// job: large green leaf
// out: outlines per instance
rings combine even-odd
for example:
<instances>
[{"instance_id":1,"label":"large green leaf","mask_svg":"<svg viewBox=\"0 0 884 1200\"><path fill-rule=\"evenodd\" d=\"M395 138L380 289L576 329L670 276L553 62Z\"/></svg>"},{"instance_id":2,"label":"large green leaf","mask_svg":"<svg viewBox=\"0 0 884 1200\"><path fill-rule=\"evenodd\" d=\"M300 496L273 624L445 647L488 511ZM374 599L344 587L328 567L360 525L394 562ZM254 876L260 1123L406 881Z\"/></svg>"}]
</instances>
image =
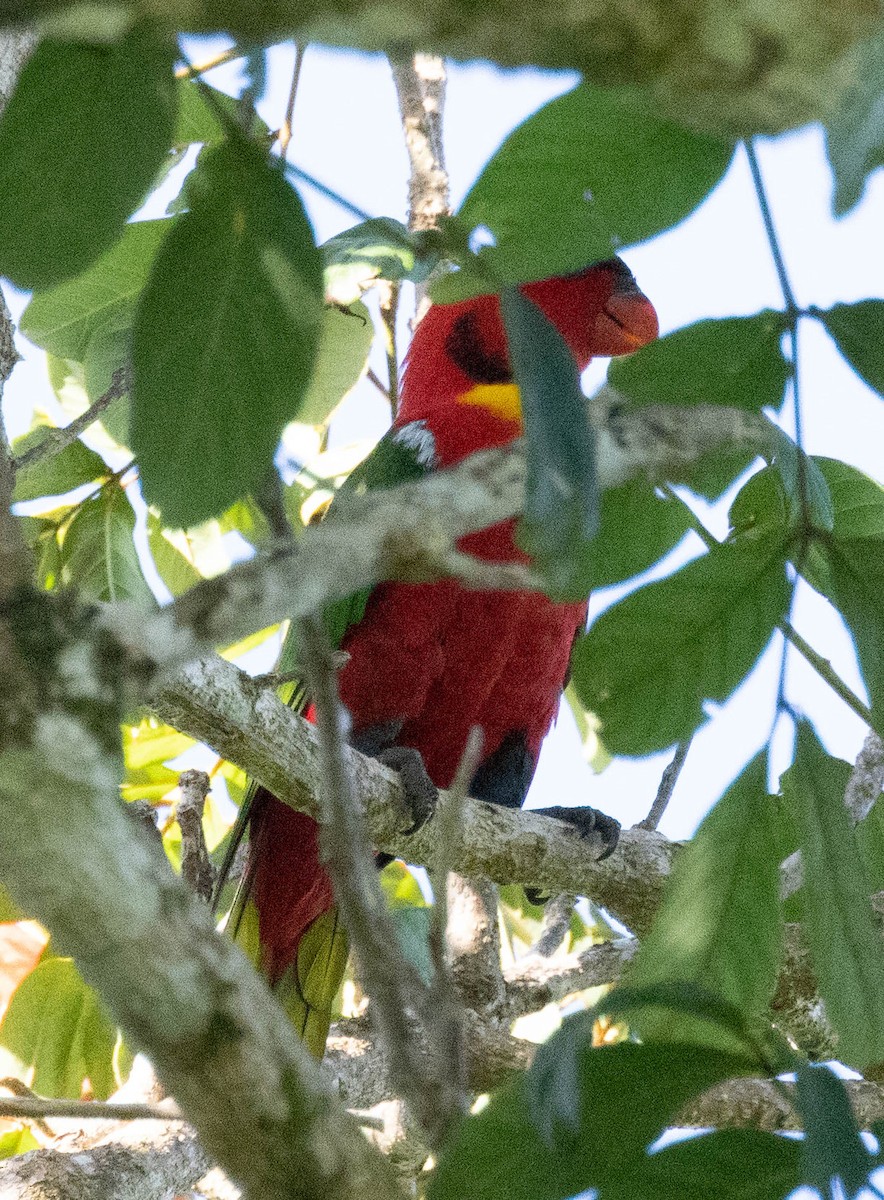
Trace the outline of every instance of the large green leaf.
<instances>
[{"instance_id":1,"label":"large green leaf","mask_svg":"<svg viewBox=\"0 0 884 1200\"><path fill-rule=\"evenodd\" d=\"M826 755L807 721L799 723L793 777L799 804L804 864L805 931L808 938L827 1015L839 1038L839 1059L857 1068L884 1061L884 957L880 937L873 925L869 887L844 802L842 763Z\"/></svg>"},{"instance_id":2,"label":"large green leaf","mask_svg":"<svg viewBox=\"0 0 884 1200\"><path fill-rule=\"evenodd\" d=\"M35 295L24 311L20 324L21 332L37 345L60 358L84 363L91 338L109 322L118 322L120 313L131 314L135 302L146 282L159 246L173 225L172 221L165 219L129 224L114 247L76 278Z\"/></svg>"},{"instance_id":3,"label":"large green leaf","mask_svg":"<svg viewBox=\"0 0 884 1200\"><path fill-rule=\"evenodd\" d=\"M510 134L486 166L463 203L457 218L466 229L486 225L497 239L497 246L484 248L479 256L502 282L516 282L561 274L611 256L626 244L638 242L678 223L701 202L723 175L733 154L730 141L693 132L660 116L649 99L632 88L607 89L584 83L541 109Z\"/></svg>"},{"instance_id":4,"label":"large green leaf","mask_svg":"<svg viewBox=\"0 0 884 1200\"><path fill-rule=\"evenodd\" d=\"M782 355L781 340L785 325L784 314L767 309L753 316L700 321L645 346L631 355L611 360L608 381L633 404L719 404L760 412L764 407L779 408L791 368ZM691 488L710 499L716 499L754 458L753 451L717 451L702 457L686 476Z\"/></svg>"},{"instance_id":5,"label":"large green leaf","mask_svg":"<svg viewBox=\"0 0 884 1200\"><path fill-rule=\"evenodd\" d=\"M96 1098L106 1099L117 1085L113 1069L113 1055L118 1033L106 1016L95 993L85 983L70 958L48 958L38 964L16 989L0 1025L0 1045L17 1058L28 1075L28 1083L36 1092L51 1097L79 1099L87 1079Z\"/></svg>"},{"instance_id":6,"label":"large green leaf","mask_svg":"<svg viewBox=\"0 0 884 1200\"><path fill-rule=\"evenodd\" d=\"M838 538L884 538L884 487L878 482L851 465L835 459L815 456L814 461L826 480L832 500L834 512L833 534Z\"/></svg>"},{"instance_id":7,"label":"large green leaf","mask_svg":"<svg viewBox=\"0 0 884 1200\"><path fill-rule=\"evenodd\" d=\"M61 580L66 585L76 585L86 596L105 601L129 600L153 607L155 600L142 572L133 538L135 515L122 488L108 486L96 497L85 502L78 510L65 530L61 548Z\"/></svg>"},{"instance_id":8,"label":"large green leaf","mask_svg":"<svg viewBox=\"0 0 884 1200\"><path fill-rule=\"evenodd\" d=\"M857 373L871 388L884 395L884 300L871 299L851 304L838 304L819 315L843 356Z\"/></svg>"},{"instance_id":9,"label":"large green leaf","mask_svg":"<svg viewBox=\"0 0 884 1200\"><path fill-rule=\"evenodd\" d=\"M241 106L237 99L210 86L201 80L182 80L177 83L178 99L178 111L173 143L176 147L182 148L195 143L214 145L226 139L226 130L220 114L226 117L229 125L238 125L241 117ZM258 132L265 134L269 132L267 126L258 118Z\"/></svg>"},{"instance_id":10,"label":"large green leaf","mask_svg":"<svg viewBox=\"0 0 884 1200\"><path fill-rule=\"evenodd\" d=\"M782 922L780 910L778 840L775 835L776 811L766 791L766 757L758 754L705 819L694 838L679 857L661 909L624 981L628 988L646 988L669 980L693 983L727 1000L746 1017L747 1028L767 1011L776 983L782 943ZM653 1009L629 1020L645 1038L712 1043L732 1051L735 1041L717 1025L693 1020L673 1010Z\"/></svg>"},{"instance_id":11,"label":"large green leaf","mask_svg":"<svg viewBox=\"0 0 884 1200\"><path fill-rule=\"evenodd\" d=\"M374 334L374 326L369 312L365 305L357 301L347 308L327 307L324 312L318 352L312 378L301 406L298 419L304 423L320 424L326 421L335 407L359 380L365 371Z\"/></svg>"},{"instance_id":12,"label":"large green leaf","mask_svg":"<svg viewBox=\"0 0 884 1200\"><path fill-rule=\"evenodd\" d=\"M824 1197L839 1198L846 1193L847 1200L851 1200L863 1190L875 1162L863 1143L844 1084L826 1065L806 1063L800 1066L796 1073L796 1103L804 1124L804 1136L801 1146L801 1157L804 1183L815 1189ZM834 1180L840 1180L843 1188L833 1186Z\"/></svg>"},{"instance_id":13,"label":"large green leaf","mask_svg":"<svg viewBox=\"0 0 884 1200\"><path fill-rule=\"evenodd\" d=\"M703 320L650 343L633 354L611 360L608 375L610 384L635 404L714 404L759 411L765 407L780 408L785 384L791 369L782 354L781 340L785 327L785 315L770 309L753 316Z\"/></svg>"},{"instance_id":14,"label":"large green leaf","mask_svg":"<svg viewBox=\"0 0 884 1200\"><path fill-rule=\"evenodd\" d=\"M643 587L603 613L576 646L572 657L573 681L583 704L600 717L605 745L615 753L638 755L658 750L690 736L703 721L705 701L723 702L753 666L788 606L790 592L780 539L770 538L759 542L723 544L664 580Z\"/></svg>"},{"instance_id":15,"label":"large green leaf","mask_svg":"<svg viewBox=\"0 0 884 1200\"><path fill-rule=\"evenodd\" d=\"M753 1129L725 1129L703 1136L691 1137L653 1153L636 1166L634 1173L614 1178L604 1189L603 1200L708 1200L712 1192L718 1200L781 1200L795 1189L800 1182L801 1144L796 1140Z\"/></svg>"},{"instance_id":16,"label":"large green leaf","mask_svg":"<svg viewBox=\"0 0 884 1200\"><path fill-rule=\"evenodd\" d=\"M884 35L880 33L852 47L848 61L852 69L852 85L840 96L836 109L826 122L826 141L828 157L835 177L833 208L836 216L842 216L859 201L863 193L867 176L876 168L884 165Z\"/></svg>"},{"instance_id":17,"label":"large green leaf","mask_svg":"<svg viewBox=\"0 0 884 1200\"><path fill-rule=\"evenodd\" d=\"M683 1103L718 1081L752 1071L751 1061L701 1047L687 1055L683 1046L626 1043L590 1051L585 1029L571 1020L540 1050L533 1072L502 1089L478 1115L466 1119L438 1163L427 1193L434 1200L560 1200L596 1186L605 1197L607 1186L631 1175L646 1158L646 1148L668 1126ZM548 1110L551 1106L559 1116L550 1124Z\"/></svg>"},{"instance_id":18,"label":"large green leaf","mask_svg":"<svg viewBox=\"0 0 884 1200\"><path fill-rule=\"evenodd\" d=\"M138 309L133 338L132 446L138 458L145 497L161 509L166 525L188 526L220 513L268 474L283 425L297 417L312 375L322 313L321 259L300 200L262 151L238 139L205 152L191 178L190 207L161 249Z\"/></svg>"},{"instance_id":19,"label":"large green leaf","mask_svg":"<svg viewBox=\"0 0 884 1200\"><path fill-rule=\"evenodd\" d=\"M133 25L118 42L95 44L44 39L26 64L0 121L0 270L22 288L41 288L77 274L113 244L148 190L169 149L174 127L176 102L173 71L176 47L169 34L146 20Z\"/></svg>"},{"instance_id":20,"label":"large green leaf","mask_svg":"<svg viewBox=\"0 0 884 1200\"><path fill-rule=\"evenodd\" d=\"M637 478L619 487L605 490L601 497L601 518L598 532L587 549L588 573L593 589L611 586L646 570L671 550L692 527L691 513L687 506L669 497L658 496L653 485Z\"/></svg>"},{"instance_id":21,"label":"large green leaf","mask_svg":"<svg viewBox=\"0 0 884 1200\"><path fill-rule=\"evenodd\" d=\"M558 598L584 599L593 584L585 551L599 526L600 502L595 465L594 431L585 417L585 401L574 359L560 333L544 314L514 286L503 291L500 303L516 383L520 389L522 413L527 437L526 499L518 538L544 576L549 593Z\"/></svg>"},{"instance_id":22,"label":"large green leaf","mask_svg":"<svg viewBox=\"0 0 884 1200\"><path fill-rule=\"evenodd\" d=\"M16 474L14 500L23 502L46 496L59 496L107 475L110 471L102 458L77 439L61 451L39 460L29 467L19 470ZM18 457L45 440L50 431L47 426L41 426L13 442L13 451Z\"/></svg>"}]
</instances>

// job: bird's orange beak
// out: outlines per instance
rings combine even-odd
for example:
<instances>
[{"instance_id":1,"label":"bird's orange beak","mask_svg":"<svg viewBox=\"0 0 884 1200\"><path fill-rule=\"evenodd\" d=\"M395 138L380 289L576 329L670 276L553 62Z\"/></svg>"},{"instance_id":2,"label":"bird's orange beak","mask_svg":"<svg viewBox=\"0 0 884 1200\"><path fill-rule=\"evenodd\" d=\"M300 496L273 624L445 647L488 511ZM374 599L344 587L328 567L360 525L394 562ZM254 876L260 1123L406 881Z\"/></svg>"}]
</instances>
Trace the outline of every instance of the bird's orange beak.
<instances>
[{"instance_id":1,"label":"bird's orange beak","mask_svg":"<svg viewBox=\"0 0 884 1200\"><path fill-rule=\"evenodd\" d=\"M656 339L659 333L658 317L652 304L639 288L625 265L616 260L615 277L613 292L596 321L593 343L595 355L608 356L627 354Z\"/></svg>"}]
</instances>

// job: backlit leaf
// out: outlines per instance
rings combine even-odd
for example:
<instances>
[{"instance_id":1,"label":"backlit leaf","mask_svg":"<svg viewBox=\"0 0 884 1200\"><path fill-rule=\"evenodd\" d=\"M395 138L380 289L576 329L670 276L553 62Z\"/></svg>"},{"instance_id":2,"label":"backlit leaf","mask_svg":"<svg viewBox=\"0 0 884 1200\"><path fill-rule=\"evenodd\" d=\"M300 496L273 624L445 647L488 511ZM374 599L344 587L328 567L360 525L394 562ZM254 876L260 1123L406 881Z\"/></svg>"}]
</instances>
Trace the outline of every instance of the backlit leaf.
<instances>
[{"instance_id":1,"label":"backlit leaf","mask_svg":"<svg viewBox=\"0 0 884 1200\"><path fill-rule=\"evenodd\" d=\"M766 1012L776 985L782 938L779 892L779 858L775 833L776 811L766 791L766 757L760 754L750 763L709 814L679 858L665 894L664 903L625 978L626 987L643 988L665 981L692 982L724 998L745 1016L748 1029ZM629 1021L644 1038L713 1043L723 1049L734 1049L733 1038L718 1027L669 1010L653 1009Z\"/></svg>"},{"instance_id":2,"label":"backlit leaf","mask_svg":"<svg viewBox=\"0 0 884 1200\"><path fill-rule=\"evenodd\" d=\"M106 1099L118 1084L113 1073L113 1054L118 1032L106 1016L97 996L84 982L70 958L48 958L39 963L16 989L0 1025L0 1045L17 1059L26 1073L27 1082L37 1093L51 1097L79 1099L86 1079L97 1099Z\"/></svg>"},{"instance_id":3,"label":"backlit leaf","mask_svg":"<svg viewBox=\"0 0 884 1200\"><path fill-rule=\"evenodd\" d=\"M0 270L22 288L42 288L77 274L113 244L150 187L171 145L176 103L173 70L176 48L173 38L147 20L133 25L119 41L96 43L44 39L27 62L0 121Z\"/></svg>"},{"instance_id":4,"label":"backlit leaf","mask_svg":"<svg viewBox=\"0 0 884 1200\"><path fill-rule=\"evenodd\" d=\"M155 600L142 572L133 538L135 516L122 488L108 486L96 497L85 502L65 529L61 547L61 577L64 584L77 586L86 596L103 601L127 600L153 607Z\"/></svg>"}]
</instances>

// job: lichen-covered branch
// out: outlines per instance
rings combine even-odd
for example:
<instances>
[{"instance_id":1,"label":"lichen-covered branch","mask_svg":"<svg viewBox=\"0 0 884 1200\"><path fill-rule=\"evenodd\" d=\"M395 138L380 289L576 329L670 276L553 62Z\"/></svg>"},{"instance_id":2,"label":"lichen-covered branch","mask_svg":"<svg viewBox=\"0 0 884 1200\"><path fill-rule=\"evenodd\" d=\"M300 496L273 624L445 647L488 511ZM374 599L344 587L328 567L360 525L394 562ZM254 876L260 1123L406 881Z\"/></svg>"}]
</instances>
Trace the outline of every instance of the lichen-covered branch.
<instances>
[{"instance_id":1,"label":"lichen-covered branch","mask_svg":"<svg viewBox=\"0 0 884 1200\"><path fill-rule=\"evenodd\" d=\"M153 613L123 603L105 606L101 620L131 660L170 670L219 645L229 644L282 620L308 616L332 600L345 597L386 578L420 582L452 575L472 587L524 589L541 585L522 564L484 563L456 550L457 538L520 513L523 505L525 477L524 445L519 441L507 447L480 452L455 466L413 482L352 497L340 497L323 523L305 529L295 545L238 565L224 574L198 584L170 606ZM636 477L679 480L701 456L720 446L742 447L764 453L773 447L772 427L763 417L724 407L697 406L686 409L650 406L634 411L617 407L616 395L606 390L590 405L590 417L598 433L598 483L604 491Z\"/></svg>"},{"instance_id":2,"label":"lichen-covered branch","mask_svg":"<svg viewBox=\"0 0 884 1200\"><path fill-rule=\"evenodd\" d=\"M875 0L843 0L837 5L804 0L698 0L614 5L597 2L563 5L554 0L502 0L490 6L457 0L441 5L428 0L390 0L382 5L361 0L260 0L246 5L224 0L130 0L129 8L190 32L228 31L238 38L260 42L282 38L401 53L404 46L461 60L487 59L505 66L527 65L581 71L598 84L643 84L666 112L695 126L737 136L759 131L776 131L823 117L851 75L851 65L838 69L840 56L877 31L881 12ZM73 0L3 0L5 21L18 23L73 5Z\"/></svg>"},{"instance_id":3,"label":"lichen-covered branch","mask_svg":"<svg viewBox=\"0 0 884 1200\"><path fill-rule=\"evenodd\" d=\"M462 874L486 877L497 883L517 882L554 892L566 891L590 896L639 934L648 929L658 906L676 848L655 832L625 830L615 855L601 863L596 859L602 847L591 838L581 839L572 827L528 811L515 811L469 799L464 802L462 836L451 865ZM294 808L319 816L315 798L319 772L316 729L284 705L271 690L256 688L248 676L228 662L215 658L194 663L158 690L152 706L164 720L209 745ZM434 865L437 820L432 819L415 834L403 833L413 824L396 773L351 749L347 751L353 782L375 846L415 864Z\"/></svg>"}]
</instances>

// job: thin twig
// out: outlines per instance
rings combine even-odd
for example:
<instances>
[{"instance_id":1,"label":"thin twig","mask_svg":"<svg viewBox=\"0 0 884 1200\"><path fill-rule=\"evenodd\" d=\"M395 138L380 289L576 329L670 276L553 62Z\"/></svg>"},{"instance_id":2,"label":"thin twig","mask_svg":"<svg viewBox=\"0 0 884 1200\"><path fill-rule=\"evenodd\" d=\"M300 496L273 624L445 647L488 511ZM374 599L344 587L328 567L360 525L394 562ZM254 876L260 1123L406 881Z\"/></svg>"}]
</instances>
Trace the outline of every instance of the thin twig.
<instances>
[{"instance_id":1,"label":"thin twig","mask_svg":"<svg viewBox=\"0 0 884 1200\"><path fill-rule=\"evenodd\" d=\"M386 390L391 410L391 416L395 418L398 407L398 356L396 334L397 315L401 289L397 281L379 280L377 286L380 313L384 334L385 355L387 364L388 386Z\"/></svg>"},{"instance_id":2,"label":"thin twig","mask_svg":"<svg viewBox=\"0 0 884 1200\"><path fill-rule=\"evenodd\" d=\"M818 653L794 628L788 620L782 620L778 627L787 639L831 688L864 723L871 728L875 728L872 712L836 673L828 660ZM884 731L878 730L880 736Z\"/></svg>"},{"instance_id":3,"label":"thin twig","mask_svg":"<svg viewBox=\"0 0 884 1200\"><path fill-rule=\"evenodd\" d=\"M163 1108L154 1105L140 1104L119 1104L110 1102L51 1099L35 1097L0 1098L0 1118L10 1120L41 1120L56 1118L91 1120L95 1119L128 1121L133 1120L155 1120L167 1122L185 1121L178 1107Z\"/></svg>"},{"instance_id":4,"label":"thin twig","mask_svg":"<svg viewBox=\"0 0 884 1200\"><path fill-rule=\"evenodd\" d=\"M57 455L75 441L95 422L111 403L126 394L130 386L130 373L128 367L117 368L113 373L110 388L79 416L65 426L51 430L37 445L33 446L15 459L15 469L19 471L25 469L46 458Z\"/></svg>"},{"instance_id":5,"label":"thin twig","mask_svg":"<svg viewBox=\"0 0 884 1200\"><path fill-rule=\"evenodd\" d=\"M181 832L182 843L181 856L181 875L188 887L199 897L209 903L213 892L215 877L215 871L209 856L202 825L205 803L212 784L209 777L204 771L189 768L179 775L179 797L175 806L175 813Z\"/></svg>"},{"instance_id":6,"label":"thin twig","mask_svg":"<svg viewBox=\"0 0 884 1200\"><path fill-rule=\"evenodd\" d=\"M295 57L289 94L284 118L278 133L280 156L285 160L291 142L293 115L306 47L295 43Z\"/></svg>"},{"instance_id":7,"label":"thin twig","mask_svg":"<svg viewBox=\"0 0 884 1200\"><path fill-rule=\"evenodd\" d=\"M344 711L339 703L334 662L322 618L309 617L299 620L299 636L307 680L316 710L320 774L321 850L372 1007L380 1034L389 1053L393 1083L409 1104L434 1147L439 1147L462 1110L460 1088L442 1047L432 1047L429 1054L423 1053L413 1032L414 1009L428 991L418 973L401 952L395 928L380 887L364 817L356 801L346 760L342 724Z\"/></svg>"},{"instance_id":8,"label":"thin twig","mask_svg":"<svg viewBox=\"0 0 884 1200\"><path fill-rule=\"evenodd\" d=\"M176 69L174 78L184 81L195 78L217 67L238 59L245 57L244 52L235 45L198 64L186 64Z\"/></svg>"},{"instance_id":9,"label":"thin twig","mask_svg":"<svg viewBox=\"0 0 884 1200\"><path fill-rule=\"evenodd\" d=\"M678 744L673 758L663 772L656 796L647 816L638 824L640 828L648 830L656 830L667 808L688 753L692 739L688 738Z\"/></svg>"},{"instance_id":10,"label":"thin twig","mask_svg":"<svg viewBox=\"0 0 884 1200\"><path fill-rule=\"evenodd\" d=\"M573 893L560 893L546 900L540 934L528 954L535 954L545 958L551 956L561 945L569 930L576 899Z\"/></svg>"}]
</instances>

